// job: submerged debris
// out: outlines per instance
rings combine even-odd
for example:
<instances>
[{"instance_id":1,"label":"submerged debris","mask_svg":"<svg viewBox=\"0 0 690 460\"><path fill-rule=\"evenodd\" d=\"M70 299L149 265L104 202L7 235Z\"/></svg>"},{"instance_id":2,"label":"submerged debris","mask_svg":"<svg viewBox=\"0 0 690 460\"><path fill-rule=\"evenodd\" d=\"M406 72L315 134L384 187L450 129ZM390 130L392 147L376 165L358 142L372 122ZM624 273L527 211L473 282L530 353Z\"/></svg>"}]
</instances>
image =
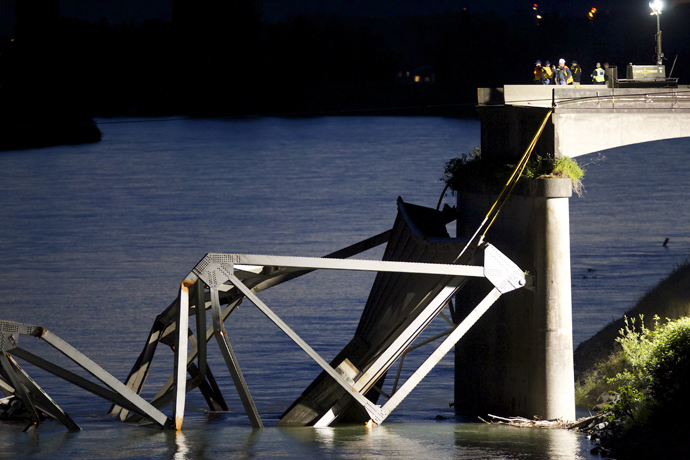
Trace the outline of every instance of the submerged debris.
<instances>
[{"instance_id":1,"label":"submerged debris","mask_svg":"<svg viewBox=\"0 0 690 460\"><path fill-rule=\"evenodd\" d=\"M31 416L24 405L21 399L17 395L12 395L4 398L0 398L0 420L7 421L31 421ZM45 412L38 410L37 413L41 421L42 421L49 417Z\"/></svg>"}]
</instances>

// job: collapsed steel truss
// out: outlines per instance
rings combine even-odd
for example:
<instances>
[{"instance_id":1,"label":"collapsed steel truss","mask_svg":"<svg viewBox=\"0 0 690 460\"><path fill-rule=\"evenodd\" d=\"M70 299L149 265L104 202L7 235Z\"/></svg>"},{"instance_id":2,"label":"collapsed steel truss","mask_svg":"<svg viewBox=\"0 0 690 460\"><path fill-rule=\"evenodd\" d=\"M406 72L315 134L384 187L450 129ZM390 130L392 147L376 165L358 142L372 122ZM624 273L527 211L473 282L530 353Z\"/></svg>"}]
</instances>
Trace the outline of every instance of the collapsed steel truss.
<instances>
[{"instance_id":1,"label":"collapsed steel truss","mask_svg":"<svg viewBox=\"0 0 690 460\"><path fill-rule=\"evenodd\" d=\"M0 372L0 389L6 395L16 395L20 397L31 421L24 431L34 430L40 422L39 409L61 422L71 431L77 431L81 429L18 364L13 356L19 358L109 401L127 408L161 427L171 427L173 421L90 359L56 335L42 327L15 322L0 320L0 370L5 373ZM29 352L19 347L20 334L40 339L55 348L105 385L104 387Z\"/></svg>"},{"instance_id":2,"label":"collapsed steel truss","mask_svg":"<svg viewBox=\"0 0 690 460\"><path fill-rule=\"evenodd\" d=\"M176 314L177 330L175 345L175 373L160 392L159 400L166 394L174 399L175 428L181 429L184 414L185 394L202 380L197 378L196 382L186 380L187 367L198 356L198 370L195 374L202 377L207 370L205 340L194 339L196 345L192 351L188 351L188 319L190 312L190 287L195 286L196 301L193 308L197 321L197 330L204 330L204 309L211 308L213 320L212 330L207 331L206 337L215 336L251 424L260 429L263 425L224 328L224 319L238 303L231 301L225 311L221 309L221 292L227 293L234 289L244 296L285 333L364 408L374 423L380 424L481 316L502 294L524 286L526 277L519 268L491 245L484 246L485 266L477 266L359 260L231 254L207 254L181 283ZM261 278L260 274L298 272L317 269L348 270L445 275L452 275L452 280L390 346L382 351L377 362L363 373L357 371L349 372L346 363L334 368L317 353L264 303L247 284ZM383 407L376 405L364 396L382 374L392 365L445 306L465 277L485 277L494 284L494 288L487 296L449 335ZM327 426L336 418L339 408L337 404L314 425ZM146 366L136 366L127 382L143 382ZM209 302L203 301L204 285L208 290ZM207 389L207 400L218 397ZM151 350L145 349L142 355L152 356Z\"/></svg>"},{"instance_id":3,"label":"collapsed steel truss","mask_svg":"<svg viewBox=\"0 0 690 460\"><path fill-rule=\"evenodd\" d=\"M55 417L71 430L80 429L17 364L13 355L112 402L111 414L128 421L148 420L162 427L181 429L184 416L186 393L198 387L212 410L228 410L207 362L207 341L215 337L252 427L261 428L263 424L225 330L224 322L245 297L304 351L341 387L346 390L348 397L337 400L312 425L327 426L336 421L352 398L365 410L373 423L380 424L502 294L524 286L526 282L524 272L494 247L485 243L475 250L483 252L484 265L469 265L344 259L388 241L390 230L322 258L210 253L201 260L181 283L177 299L157 317L143 350L124 384L61 339L41 327L0 320L0 364L6 376L0 375L0 388L6 394L17 394L31 413L30 429L38 424L37 407ZM260 291L318 269L369 271L426 275L442 275L443 284L434 289L434 294L386 347L378 351L377 359L364 370L357 369L347 359L337 365L329 364L267 306L256 294ZM397 360L406 353L419 335L443 309L468 278L486 278L495 286L459 325L454 325L444 340L426 360L381 407L364 396ZM17 347L19 334L37 337L50 344L110 388L105 388ZM174 351L174 372L149 403L139 396L144 386L158 343L169 345ZM173 401L172 420L159 410ZM204 331L204 336L196 336L189 326L189 316L195 316L197 335ZM205 312L211 309L212 326L207 329Z\"/></svg>"}]
</instances>

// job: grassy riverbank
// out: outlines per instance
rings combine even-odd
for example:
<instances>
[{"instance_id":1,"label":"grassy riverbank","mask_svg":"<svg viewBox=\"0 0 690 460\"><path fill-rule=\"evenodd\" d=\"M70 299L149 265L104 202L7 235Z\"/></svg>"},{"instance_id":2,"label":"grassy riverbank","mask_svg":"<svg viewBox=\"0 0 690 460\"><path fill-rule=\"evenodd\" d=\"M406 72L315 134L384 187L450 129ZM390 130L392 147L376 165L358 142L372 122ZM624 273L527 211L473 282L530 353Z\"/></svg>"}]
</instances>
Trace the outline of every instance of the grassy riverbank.
<instances>
[{"instance_id":1,"label":"grassy riverbank","mask_svg":"<svg viewBox=\"0 0 690 460\"><path fill-rule=\"evenodd\" d=\"M576 398L578 406L601 411L607 416L608 423L601 426L593 435L614 458L685 458L690 442L685 434L690 426L686 416L690 410L690 287L690 258L643 296L624 317L611 323L590 339L579 346L575 353L576 379Z\"/></svg>"},{"instance_id":2,"label":"grassy riverbank","mask_svg":"<svg viewBox=\"0 0 690 460\"><path fill-rule=\"evenodd\" d=\"M679 266L641 297L637 304L622 317L610 323L591 338L581 343L574 352L575 372L576 380L581 380L594 371L597 364L603 362L613 353L620 350L620 345L616 343L616 339L619 335L619 331L625 327L625 318L637 318L642 315L649 320L647 327L654 327L651 321L656 314L663 320L667 318L676 319L690 315L690 258Z\"/></svg>"}]
</instances>

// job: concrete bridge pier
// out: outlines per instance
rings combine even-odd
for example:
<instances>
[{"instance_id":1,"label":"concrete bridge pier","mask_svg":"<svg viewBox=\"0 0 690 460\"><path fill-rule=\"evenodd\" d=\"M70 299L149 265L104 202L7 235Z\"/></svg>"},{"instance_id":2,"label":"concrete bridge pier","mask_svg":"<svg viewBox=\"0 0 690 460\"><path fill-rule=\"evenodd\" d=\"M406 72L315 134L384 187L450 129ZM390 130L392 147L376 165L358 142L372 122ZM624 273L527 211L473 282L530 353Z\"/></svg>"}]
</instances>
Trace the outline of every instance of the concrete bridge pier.
<instances>
[{"instance_id":1,"label":"concrete bridge pier","mask_svg":"<svg viewBox=\"0 0 690 460\"><path fill-rule=\"evenodd\" d=\"M522 184L508 200L485 238L535 277L533 290L521 289L501 298L456 347L455 407L459 414L519 416L531 418L575 420L570 266L569 199L572 193L571 179L535 179L528 184ZM459 234L472 234L495 199L495 194L485 191L458 192ZM455 321L460 321L467 313L465 305L473 306L491 287L477 284L463 289L458 296Z\"/></svg>"},{"instance_id":2,"label":"concrete bridge pier","mask_svg":"<svg viewBox=\"0 0 690 460\"><path fill-rule=\"evenodd\" d=\"M539 208L543 205L544 235L537 247L536 300L534 307L545 312L545 355L545 405L543 418L548 419L560 418L575 421L574 379L572 325L572 308L570 254L569 199L572 189L570 179L547 179L535 181L537 185L536 213L543 213Z\"/></svg>"},{"instance_id":3,"label":"concrete bridge pier","mask_svg":"<svg viewBox=\"0 0 690 460\"><path fill-rule=\"evenodd\" d=\"M522 268L536 276L533 291L521 289L501 298L456 347L455 407L459 413L534 416L571 420L575 419L570 261L569 202L573 188L570 179L535 179L514 191L485 237ZM541 85L508 85L501 88L480 88L478 92L478 112L481 123L481 158L504 159L506 164L515 164L525 151L550 108L554 109L532 154L551 158L574 157L620 146L656 140L690 136L690 88L606 88L590 85L545 86ZM458 191L458 235L472 235L495 199L496 192L473 189ZM474 305L489 286L468 286L459 293L455 318L457 322L467 314L462 305Z\"/></svg>"}]
</instances>

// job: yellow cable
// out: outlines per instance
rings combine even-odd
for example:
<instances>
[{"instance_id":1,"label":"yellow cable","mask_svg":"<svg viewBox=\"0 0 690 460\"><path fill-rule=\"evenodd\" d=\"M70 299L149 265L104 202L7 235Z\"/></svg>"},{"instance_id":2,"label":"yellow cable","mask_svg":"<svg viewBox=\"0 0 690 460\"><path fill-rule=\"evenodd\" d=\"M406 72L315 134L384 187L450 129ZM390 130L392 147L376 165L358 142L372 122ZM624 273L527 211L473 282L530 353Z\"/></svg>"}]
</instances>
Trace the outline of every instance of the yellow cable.
<instances>
[{"instance_id":1,"label":"yellow cable","mask_svg":"<svg viewBox=\"0 0 690 460\"><path fill-rule=\"evenodd\" d=\"M547 122L553 111L552 107L545 117L540 127L519 162L503 189L487 214L482 224L483 225L488 219L492 212L500 201L501 205L494 215L482 234L481 238L482 240L493 223L496 217L500 212L508 197L512 192L524 170L528 162L528 160L536 144L544 129ZM503 198L504 193L509 188L507 195Z\"/></svg>"}]
</instances>

